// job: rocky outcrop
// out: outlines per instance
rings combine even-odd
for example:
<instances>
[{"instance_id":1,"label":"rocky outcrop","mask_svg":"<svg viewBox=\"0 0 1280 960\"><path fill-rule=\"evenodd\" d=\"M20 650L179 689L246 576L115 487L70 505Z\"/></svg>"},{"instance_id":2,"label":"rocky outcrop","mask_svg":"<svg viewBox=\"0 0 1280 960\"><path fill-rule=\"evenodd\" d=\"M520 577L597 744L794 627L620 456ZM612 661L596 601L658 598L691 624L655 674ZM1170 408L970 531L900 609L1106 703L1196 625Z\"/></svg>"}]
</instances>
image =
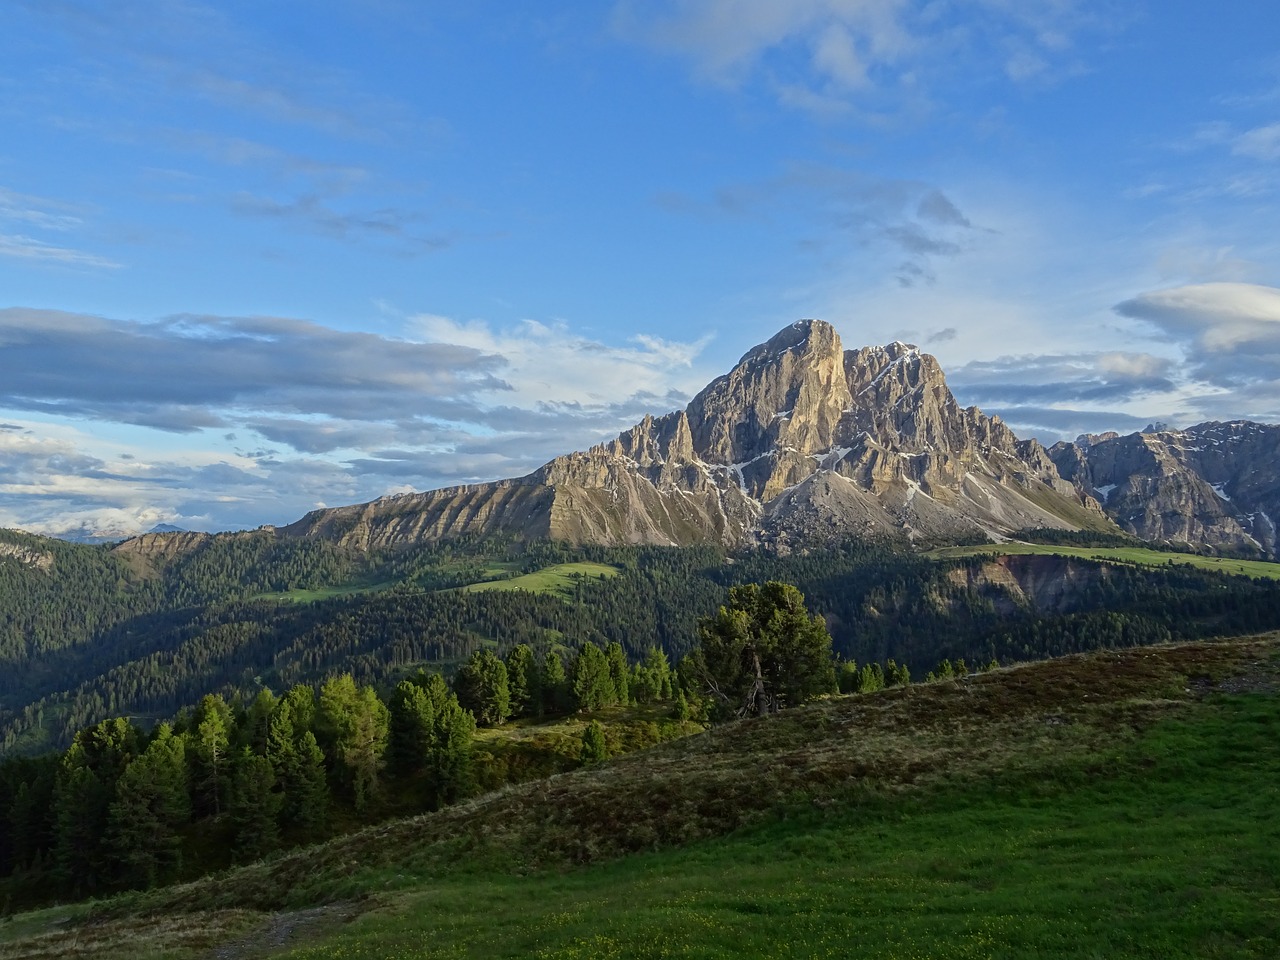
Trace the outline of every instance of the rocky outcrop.
<instances>
[{"instance_id":1,"label":"rocky outcrop","mask_svg":"<svg viewBox=\"0 0 1280 960\"><path fill-rule=\"evenodd\" d=\"M1076 608L1084 591L1098 582L1110 578L1113 572L1109 566L1063 556L1039 555L1008 555L995 557L981 563L971 562L950 570L947 577L954 584L984 596L1004 615L1012 614L1019 607L1032 609L1042 613L1066 613Z\"/></svg>"},{"instance_id":2,"label":"rocky outcrop","mask_svg":"<svg viewBox=\"0 0 1280 960\"><path fill-rule=\"evenodd\" d=\"M833 327L819 320L798 321L746 353L730 372L712 382L681 411L645 419L610 442L553 460L525 478L386 498L367 504L315 511L279 532L283 536L326 537L365 549L495 532L606 544L770 543L779 547L837 536L887 537L930 540L1003 535L1024 527L1112 527L1094 501L1063 480L1043 448L1036 441L1019 441L1001 420L958 406L935 359L903 342L845 352Z\"/></svg>"},{"instance_id":3,"label":"rocky outcrop","mask_svg":"<svg viewBox=\"0 0 1280 960\"><path fill-rule=\"evenodd\" d=\"M1078 438L1077 442L1057 444L1049 451L1062 476L1083 494L1095 498L1120 527L1144 539L1210 546L1223 551L1279 558L1275 523L1280 517L1280 427L1243 421L1205 423L1180 431L1164 429L1122 436L1111 434Z\"/></svg>"},{"instance_id":4,"label":"rocky outcrop","mask_svg":"<svg viewBox=\"0 0 1280 960\"><path fill-rule=\"evenodd\" d=\"M7 559L32 568L43 571L48 571L53 568L54 559L53 554L16 543L0 541L0 559Z\"/></svg>"}]
</instances>

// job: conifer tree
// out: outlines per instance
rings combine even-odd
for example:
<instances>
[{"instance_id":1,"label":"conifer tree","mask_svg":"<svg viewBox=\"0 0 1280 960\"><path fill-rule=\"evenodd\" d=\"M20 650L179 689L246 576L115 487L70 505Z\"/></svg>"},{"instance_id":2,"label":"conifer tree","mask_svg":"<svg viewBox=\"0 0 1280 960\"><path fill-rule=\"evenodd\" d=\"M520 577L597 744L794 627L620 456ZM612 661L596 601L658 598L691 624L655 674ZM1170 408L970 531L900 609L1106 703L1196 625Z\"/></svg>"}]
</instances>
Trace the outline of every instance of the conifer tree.
<instances>
[{"instance_id":1,"label":"conifer tree","mask_svg":"<svg viewBox=\"0 0 1280 960\"><path fill-rule=\"evenodd\" d=\"M510 697L511 715L518 718L532 716L539 712L541 704L540 680L538 666L532 648L527 644L521 643L516 645L509 651L505 660Z\"/></svg>"},{"instance_id":2,"label":"conifer tree","mask_svg":"<svg viewBox=\"0 0 1280 960\"><path fill-rule=\"evenodd\" d=\"M197 814L219 816L224 806L230 785L231 745L233 724L231 709L219 695L206 695L200 702L192 718L190 762L192 767L193 791Z\"/></svg>"},{"instance_id":3,"label":"conifer tree","mask_svg":"<svg viewBox=\"0 0 1280 960\"><path fill-rule=\"evenodd\" d=\"M312 731L306 730L297 743L298 771L297 784L289 798L294 811L292 821L302 838L314 840L323 834L327 821L330 796L327 781L323 754Z\"/></svg>"},{"instance_id":4,"label":"conifer tree","mask_svg":"<svg viewBox=\"0 0 1280 960\"><path fill-rule=\"evenodd\" d=\"M605 657L609 667L609 672L614 694L613 702L626 705L631 702L629 687L630 670L624 650L618 642L612 641L605 647Z\"/></svg>"},{"instance_id":5,"label":"conifer tree","mask_svg":"<svg viewBox=\"0 0 1280 960\"><path fill-rule=\"evenodd\" d=\"M604 653L594 643L586 642L579 651L572 670L571 689L578 711L588 712L618 701L609 663Z\"/></svg>"},{"instance_id":6,"label":"conifer tree","mask_svg":"<svg viewBox=\"0 0 1280 960\"><path fill-rule=\"evenodd\" d=\"M131 761L119 779L109 811L106 841L113 859L119 864L120 878L126 885L150 888L175 877L181 868L180 828L189 820L191 811L188 790L188 772L184 738L173 735L170 725L161 723L145 751Z\"/></svg>"},{"instance_id":7,"label":"conifer tree","mask_svg":"<svg viewBox=\"0 0 1280 960\"><path fill-rule=\"evenodd\" d=\"M246 745L241 751L234 765L230 800L228 813L235 831L234 853L237 860L243 862L259 858L275 849L279 844L278 818L283 798L275 789L276 781L275 773L266 757L254 753Z\"/></svg>"},{"instance_id":8,"label":"conifer tree","mask_svg":"<svg viewBox=\"0 0 1280 960\"><path fill-rule=\"evenodd\" d=\"M455 679L454 688L463 707L471 711L478 723L484 726L501 725L511 714L511 703L507 669L503 661L486 647L476 651L458 673Z\"/></svg>"},{"instance_id":9,"label":"conifer tree","mask_svg":"<svg viewBox=\"0 0 1280 960\"><path fill-rule=\"evenodd\" d=\"M387 709L370 686L357 686L350 673L329 680L321 688L316 726L324 733L326 752L330 756L339 780L349 791L357 811L363 811L376 794L388 737L389 715Z\"/></svg>"},{"instance_id":10,"label":"conifer tree","mask_svg":"<svg viewBox=\"0 0 1280 960\"><path fill-rule=\"evenodd\" d=\"M138 752L138 732L128 721L116 717L79 732L64 757L54 786L55 850L58 876L74 893L95 892L110 882L114 872L105 840L110 808L119 779Z\"/></svg>"},{"instance_id":11,"label":"conifer tree","mask_svg":"<svg viewBox=\"0 0 1280 960\"><path fill-rule=\"evenodd\" d=\"M265 755L267 751L267 743L270 727L270 721L276 707L276 696L266 687L260 689L246 709L238 729L239 739L238 746L248 746L256 754Z\"/></svg>"},{"instance_id":12,"label":"conifer tree","mask_svg":"<svg viewBox=\"0 0 1280 960\"><path fill-rule=\"evenodd\" d=\"M463 708L440 676L436 674L429 677L425 689L432 706L434 736L426 770L429 787L427 801L433 808L458 801L469 794L472 787L472 762L471 751L475 725L474 715Z\"/></svg>"},{"instance_id":13,"label":"conifer tree","mask_svg":"<svg viewBox=\"0 0 1280 960\"><path fill-rule=\"evenodd\" d=\"M422 684L407 680L399 682L389 701L389 735L388 758L392 775L401 779L408 779L425 769L435 740L434 708Z\"/></svg>"},{"instance_id":14,"label":"conifer tree","mask_svg":"<svg viewBox=\"0 0 1280 960\"><path fill-rule=\"evenodd\" d=\"M603 727L598 720L592 720L584 729L582 736L582 742L580 752L580 760L585 764L595 764L608 758L608 751Z\"/></svg>"},{"instance_id":15,"label":"conifer tree","mask_svg":"<svg viewBox=\"0 0 1280 960\"><path fill-rule=\"evenodd\" d=\"M771 581L762 586L751 584L730 588L729 603L714 616L699 620L700 647L687 657L687 672L710 698L720 715L760 715L803 703L835 688L831 637L821 617L808 615L802 594L792 585Z\"/></svg>"},{"instance_id":16,"label":"conifer tree","mask_svg":"<svg viewBox=\"0 0 1280 960\"><path fill-rule=\"evenodd\" d=\"M568 683L563 661L558 652L549 649L544 656L542 672L542 686L543 714L562 714L568 710Z\"/></svg>"}]
</instances>

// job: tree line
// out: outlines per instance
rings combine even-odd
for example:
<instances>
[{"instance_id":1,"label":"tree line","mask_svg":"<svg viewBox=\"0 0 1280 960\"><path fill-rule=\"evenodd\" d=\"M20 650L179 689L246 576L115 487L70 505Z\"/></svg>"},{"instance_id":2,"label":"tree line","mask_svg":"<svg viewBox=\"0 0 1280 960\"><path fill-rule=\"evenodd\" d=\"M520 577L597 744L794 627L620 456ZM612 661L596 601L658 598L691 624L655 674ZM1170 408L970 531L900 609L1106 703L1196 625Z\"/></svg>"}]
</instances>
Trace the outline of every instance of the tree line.
<instances>
[{"instance_id":1,"label":"tree line","mask_svg":"<svg viewBox=\"0 0 1280 960\"><path fill-rule=\"evenodd\" d=\"M278 695L263 687L251 698L229 701L218 693L205 694L194 707L148 729L122 716L78 730L65 752L12 758L0 763L0 870L16 900L29 902L60 896L84 896L166 883L248 860L386 816L433 810L472 795L479 786L473 762L473 736L477 726L592 712L613 705L669 703L686 720L689 708L665 653L655 647L632 663L616 641L602 647L590 642L573 651L516 644L501 658L489 646L476 650L449 682L439 673L416 672L382 691L343 672L314 687L298 683ZM583 762L595 762L605 755L603 732L597 723L584 736Z\"/></svg>"}]
</instances>

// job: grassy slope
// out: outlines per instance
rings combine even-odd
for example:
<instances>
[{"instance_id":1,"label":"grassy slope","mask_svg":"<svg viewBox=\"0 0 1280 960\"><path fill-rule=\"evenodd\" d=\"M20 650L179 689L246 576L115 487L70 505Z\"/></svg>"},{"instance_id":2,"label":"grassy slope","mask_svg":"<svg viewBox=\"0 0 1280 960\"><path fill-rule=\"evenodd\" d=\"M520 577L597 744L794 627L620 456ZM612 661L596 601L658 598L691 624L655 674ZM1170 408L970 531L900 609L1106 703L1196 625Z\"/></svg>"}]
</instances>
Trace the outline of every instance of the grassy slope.
<instances>
[{"instance_id":1,"label":"grassy slope","mask_svg":"<svg viewBox=\"0 0 1280 960\"><path fill-rule=\"evenodd\" d=\"M941 558L965 557L983 555L995 556L1036 554L1041 555L1058 555L1105 561L1130 563L1143 566L1166 566L1171 563L1188 565L1207 570L1232 575L1280 579L1280 563L1207 557L1190 554L1177 554L1140 548L1105 548L1046 545L1016 542L996 545L983 545L946 547L931 551L930 556Z\"/></svg>"},{"instance_id":2,"label":"grassy slope","mask_svg":"<svg viewBox=\"0 0 1280 960\"><path fill-rule=\"evenodd\" d=\"M190 956L232 938L221 957L258 957L263 943L294 943L306 957L546 956L1271 957L1280 953L1280 829L1274 816L1280 779L1277 637L1263 640L1192 644L1067 658L967 679L837 700L694 737L584 771L506 790L431 816L393 823L207 881L99 905L93 924L81 925L85 907L18 918L0 937L0 956ZM255 920L252 907L284 911Z\"/></svg>"},{"instance_id":3,"label":"grassy slope","mask_svg":"<svg viewBox=\"0 0 1280 960\"><path fill-rule=\"evenodd\" d=\"M556 564L528 574L507 579L478 582L462 588L466 591L525 590L532 592L553 592L571 596L576 578L602 578L616 576L620 572L618 568L610 565L584 561Z\"/></svg>"}]
</instances>

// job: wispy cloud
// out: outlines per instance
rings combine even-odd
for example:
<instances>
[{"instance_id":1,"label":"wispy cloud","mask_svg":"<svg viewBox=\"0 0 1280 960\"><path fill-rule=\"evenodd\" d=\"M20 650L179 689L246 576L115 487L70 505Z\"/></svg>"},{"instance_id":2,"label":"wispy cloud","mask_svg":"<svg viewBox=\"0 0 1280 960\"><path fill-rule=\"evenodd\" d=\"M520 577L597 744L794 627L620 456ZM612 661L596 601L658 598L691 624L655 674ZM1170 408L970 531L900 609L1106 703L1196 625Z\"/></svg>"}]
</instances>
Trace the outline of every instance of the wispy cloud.
<instances>
[{"instance_id":1,"label":"wispy cloud","mask_svg":"<svg viewBox=\"0 0 1280 960\"><path fill-rule=\"evenodd\" d=\"M98 255L75 249L51 244L25 235L0 233L0 256L72 266L115 269L122 265L117 262Z\"/></svg>"},{"instance_id":2,"label":"wispy cloud","mask_svg":"<svg viewBox=\"0 0 1280 960\"><path fill-rule=\"evenodd\" d=\"M978 4L982 14L962 25L947 6L922 0L665 0L654 2L623 0L614 6L614 28L621 37L688 59L700 75L721 86L740 87L756 80L764 83L782 103L821 114L834 113L885 94L916 99L929 96L927 81L963 64L968 72L986 77L996 72L1016 83L1045 83L1086 69L1078 38L1110 33L1117 17L1071 0L1031 0L1021 3L987 0Z\"/></svg>"},{"instance_id":3,"label":"wispy cloud","mask_svg":"<svg viewBox=\"0 0 1280 960\"><path fill-rule=\"evenodd\" d=\"M908 258L893 267L897 282L904 287L933 282L932 259L957 257L970 249L985 231L966 216L955 202L934 185L920 181L869 176L853 170L814 164L795 164L780 175L764 180L721 187L707 200L668 193L655 199L658 204L671 212L707 217L786 219L803 212L804 229L810 232L819 225L828 231L818 239L805 241L806 245L877 247Z\"/></svg>"}]
</instances>

